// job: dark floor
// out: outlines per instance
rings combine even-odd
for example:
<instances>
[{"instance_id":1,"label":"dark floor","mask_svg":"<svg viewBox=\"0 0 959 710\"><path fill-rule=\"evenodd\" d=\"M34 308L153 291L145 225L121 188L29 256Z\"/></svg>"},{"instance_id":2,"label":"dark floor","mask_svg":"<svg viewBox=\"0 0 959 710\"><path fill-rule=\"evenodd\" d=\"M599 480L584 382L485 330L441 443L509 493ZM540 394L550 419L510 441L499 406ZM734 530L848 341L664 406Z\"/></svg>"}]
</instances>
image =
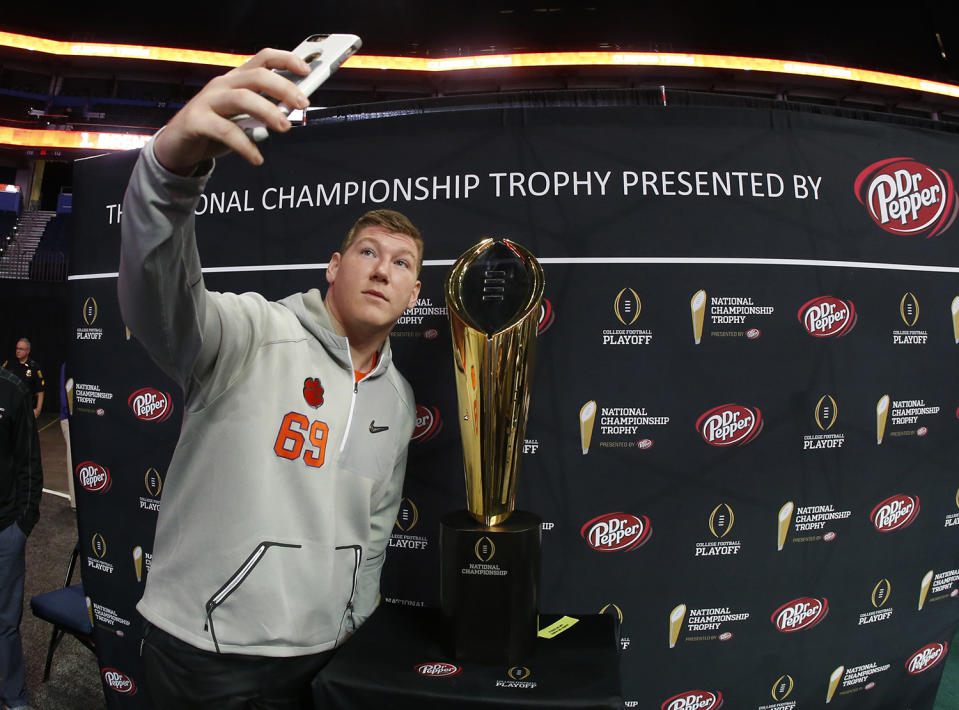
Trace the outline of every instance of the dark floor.
<instances>
[{"instance_id":1,"label":"dark floor","mask_svg":"<svg viewBox=\"0 0 959 710\"><path fill-rule=\"evenodd\" d=\"M35 710L103 710L106 706L95 656L72 637L65 637L55 655L50 678L45 684L41 680L51 627L35 618L29 610L29 596L61 586L77 535L75 512L71 510L68 497L63 496L68 490L65 447L58 421L45 413L41 419L41 441L46 491L41 504L41 518L26 544L27 570L23 621L21 627L27 671L27 686ZM949 653L934 710L959 710L959 653ZM951 650L959 640L958 633Z\"/></svg>"},{"instance_id":2,"label":"dark floor","mask_svg":"<svg viewBox=\"0 0 959 710\"><path fill-rule=\"evenodd\" d=\"M27 540L24 611L21 629L27 674L26 680L32 706L38 710L102 710L106 707L96 657L73 637L65 636L55 654L50 677L46 683L42 682L42 673L52 627L33 616L29 607L29 600L32 595L62 586L71 554L77 539L76 517L68 499L53 492L67 492L66 451L58 420L44 413L41 419L41 443L45 491L41 503L40 520ZM73 581L80 581L78 570Z\"/></svg>"}]
</instances>

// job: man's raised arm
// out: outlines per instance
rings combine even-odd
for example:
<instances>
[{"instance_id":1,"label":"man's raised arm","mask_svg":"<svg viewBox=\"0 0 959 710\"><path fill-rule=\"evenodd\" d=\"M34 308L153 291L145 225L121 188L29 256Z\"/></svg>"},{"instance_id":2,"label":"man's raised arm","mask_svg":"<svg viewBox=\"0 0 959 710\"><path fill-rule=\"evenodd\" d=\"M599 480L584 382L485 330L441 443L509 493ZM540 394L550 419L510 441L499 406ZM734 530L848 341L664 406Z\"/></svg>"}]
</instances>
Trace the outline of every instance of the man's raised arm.
<instances>
[{"instance_id":1,"label":"man's raised arm","mask_svg":"<svg viewBox=\"0 0 959 710\"><path fill-rule=\"evenodd\" d=\"M160 367L186 388L190 376L210 363L220 336L217 317L208 318L206 296L194 234L194 209L212 169L212 159L233 150L256 166L264 160L257 147L230 117L246 114L258 119L273 131L285 132L291 125L277 106L260 92L296 108L306 108L308 101L293 83L270 69L286 69L305 75L309 67L293 53L265 48L243 65L207 83L142 150L125 194L121 224L122 242L118 286L118 295L123 318Z\"/></svg>"}]
</instances>

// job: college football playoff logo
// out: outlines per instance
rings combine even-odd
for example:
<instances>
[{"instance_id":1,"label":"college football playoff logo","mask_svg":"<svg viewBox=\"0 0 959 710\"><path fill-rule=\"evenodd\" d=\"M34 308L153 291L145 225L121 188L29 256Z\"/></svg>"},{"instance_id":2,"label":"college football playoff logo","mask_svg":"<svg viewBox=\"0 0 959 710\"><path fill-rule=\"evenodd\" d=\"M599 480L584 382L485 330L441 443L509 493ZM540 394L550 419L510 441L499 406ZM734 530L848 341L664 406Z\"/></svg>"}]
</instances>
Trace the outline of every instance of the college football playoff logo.
<instances>
[{"instance_id":1,"label":"college football playoff logo","mask_svg":"<svg viewBox=\"0 0 959 710\"><path fill-rule=\"evenodd\" d=\"M828 431L835 423L838 416L838 405L834 397L828 394L822 396L817 403L815 409L815 422L821 431Z\"/></svg>"},{"instance_id":2,"label":"college football playoff logo","mask_svg":"<svg viewBox=\"0 0 959 710\"><path fill-rule=\"evenodd\" d=\"M628 287L620 290L614 300L614 313L619 322L626 326L631 326L639 317L642 307L640 298L636 291Z\"/></svg>"},{"instance_id":3,"label":"college football playoff logo","mask_svg":"<svg viewBox=\"0 0 959 710\"><path fill-rule=\"evenodd\" d=\"M906 326L910 327L914 327L918 321L919 313L919 304L915 295L910 292L906 292L903 296L900 302L900 307L899 311L902 319Z\"/></svg>"},{"instance_id":4,"label":"college football playoff logo","mask_svg":"<svg viewBox=\"0 0 959 710\"><path fill-rule=\"evenodd\" d=\"M419 516L418 508L410 498L402 498L395 522L395 526L403 532L408 532L414 528L418 522Z\"/></svg>"},{"instance_id":5,"label":"college football playoff logo","mask_svg":"<svg viewBox=\"0 0 959 710\"><path fill-rule=\"evenodd\" d=\"M145 472L144 479L144 485L147 492L152 498L158 498L162 492L163 484L163 480L159 473L155 468L151 467Z\"/></svg>"},{"instance_id":6,"label":"college football playoff logo","mask_svg":"<svg viewBox=\"0 0 959 710\"><path fill-rule=\"evenodd\" d=\"M88 326L92 326L95 322L98 316L98 305L94 297L90 296L83 302L82 313L83 322Z\"/></svg>"},{"instance_id":7,"label":"college football playoff logo","mask_svg":"<svg viewBox=\"0 0 959 710\"><path fill-rule=\"evenodd\" d=\"M91 549L95 557L102 559L105 557L107 549L106 541L103 535L99 533L95 533L91 540Z\"/></svg>"},{"instance_id":8,"label":"college football playoff logo","mask_svg":"<svg viewBox=\"0 0 959 710\"><path fill-rule=\"evenodd\" d=\"M710 532L716 539L721 539L727 535L731 530L735 520L735 516L731 507L725 503L721 503L714 508L709 517L708 526Z\"/></svg>"},{"instance_id":9,"label":"college football playoff logo","mask_svg":"<svg viewBox=\"0 0 959 710\"><path fill-rule=\"evenodd\" d=\"M795 685L794 680L790 675L784 673L773 685L771 691L771 696L775 702L781 702L787 699L793 690Z\"/></svg>"}]
</instances>

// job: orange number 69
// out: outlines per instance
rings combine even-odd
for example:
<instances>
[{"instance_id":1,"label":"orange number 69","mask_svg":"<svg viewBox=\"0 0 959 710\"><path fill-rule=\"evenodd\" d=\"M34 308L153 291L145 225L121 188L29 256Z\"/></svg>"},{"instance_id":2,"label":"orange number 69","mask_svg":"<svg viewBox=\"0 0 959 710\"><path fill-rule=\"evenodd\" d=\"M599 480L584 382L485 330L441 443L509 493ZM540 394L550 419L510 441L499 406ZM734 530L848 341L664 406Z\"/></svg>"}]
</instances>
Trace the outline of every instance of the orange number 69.
<instances>
[{"instance_id":1,"label":"orange number 69","mask_svg":"<svg viewBox=\"0 0 959 710\"><path fill-rule=\"evenodd\" d=\"M320 420L316 420L311 423L307 417L297 412L289 412L284 417L274 447L274 451L278 456L291 460L299 459L302 452L303 461L310 467L321 467L325 459L325 451L328 439L328 427L326 423ZM304 449L307 439L310 445Z\"/></svg>"}]
</instances>

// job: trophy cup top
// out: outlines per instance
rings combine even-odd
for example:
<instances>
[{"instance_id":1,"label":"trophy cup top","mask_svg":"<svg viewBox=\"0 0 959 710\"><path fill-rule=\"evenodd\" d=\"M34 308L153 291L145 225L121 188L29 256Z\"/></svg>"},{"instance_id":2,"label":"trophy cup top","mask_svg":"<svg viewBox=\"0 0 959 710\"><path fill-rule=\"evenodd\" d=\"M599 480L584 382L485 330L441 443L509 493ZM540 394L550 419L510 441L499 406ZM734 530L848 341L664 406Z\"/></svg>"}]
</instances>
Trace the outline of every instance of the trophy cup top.
<instances>
[{"instance_id":1,"label":"trophy cup top","mask_svg":"<svg viewBox=\"0 0 959 710\"><path fill-rule=\"evenodd\" d=\"M538 261L523 247L507 239L495 240L489 238L481 241L461 256L454 265L446 284L447 301L454 312L470 326L490 337L516 325L533 307L538 308L542 296L544 277Z\"/></svg>"}]
</instances>

